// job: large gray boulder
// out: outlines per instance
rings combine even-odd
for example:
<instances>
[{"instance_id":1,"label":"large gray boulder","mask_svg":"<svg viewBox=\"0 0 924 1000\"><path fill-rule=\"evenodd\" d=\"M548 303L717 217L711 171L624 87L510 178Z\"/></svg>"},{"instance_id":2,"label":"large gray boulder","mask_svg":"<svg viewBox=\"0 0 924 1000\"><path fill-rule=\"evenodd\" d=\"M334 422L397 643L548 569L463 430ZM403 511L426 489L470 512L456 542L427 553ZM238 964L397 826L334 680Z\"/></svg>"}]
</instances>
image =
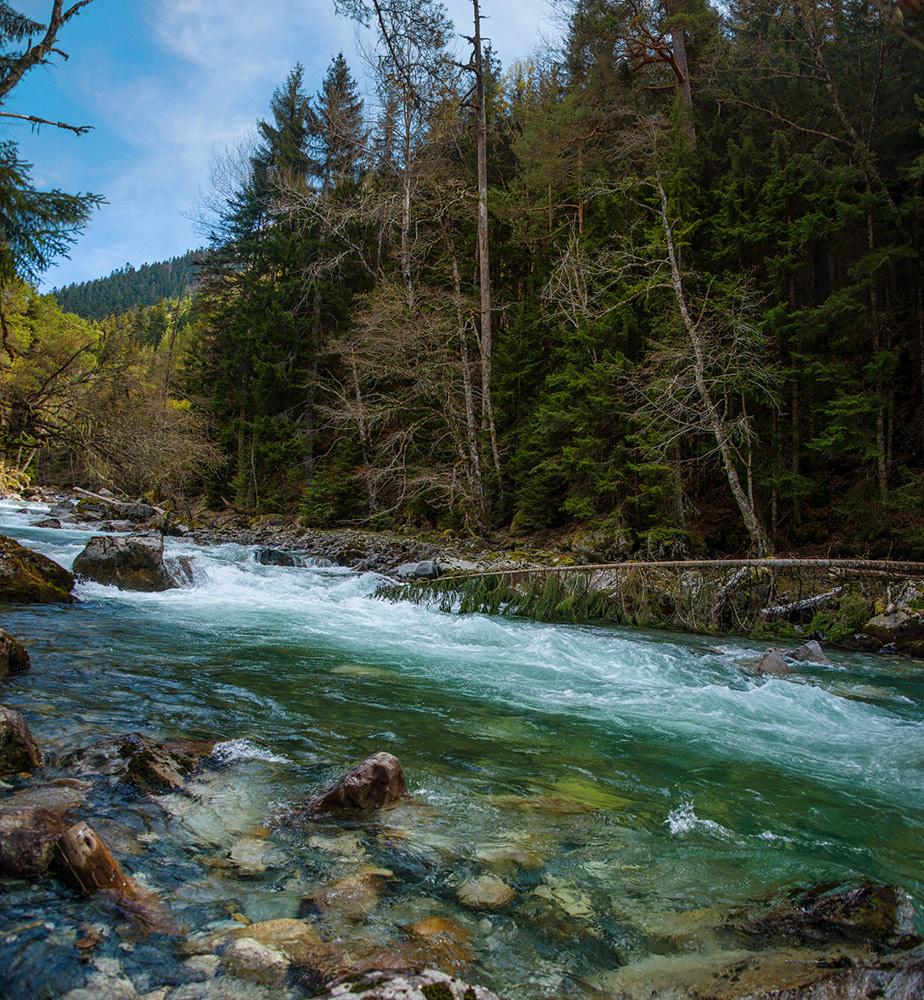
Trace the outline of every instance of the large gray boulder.
<instances>
[{"instance_id":1,"label":"large gray boulder","mask_svg":"<svg viewBox=\"0 0 924 1000\"><path fill-rule=\"evenodd\" d=\"M23 546L6 536L0 536L0 601L10 603L71 603L73 598L70 592L74 584L74 576L52 560Z\"/></svg>"},{"instance_id":2,"label":"large gray boulder","mask_svg":"<svg viewBox=\"0 0 924 1000\"><path fill-rule=\"evenodd\" d=\"M118 537L94 536L75 559L73 567L76 576L102 584L116 586L120 589L148 592L156 592L179 587L178 583L165 564L163 554L163 538L156 536L140 536Z\"/></svg>"}]
</instances>

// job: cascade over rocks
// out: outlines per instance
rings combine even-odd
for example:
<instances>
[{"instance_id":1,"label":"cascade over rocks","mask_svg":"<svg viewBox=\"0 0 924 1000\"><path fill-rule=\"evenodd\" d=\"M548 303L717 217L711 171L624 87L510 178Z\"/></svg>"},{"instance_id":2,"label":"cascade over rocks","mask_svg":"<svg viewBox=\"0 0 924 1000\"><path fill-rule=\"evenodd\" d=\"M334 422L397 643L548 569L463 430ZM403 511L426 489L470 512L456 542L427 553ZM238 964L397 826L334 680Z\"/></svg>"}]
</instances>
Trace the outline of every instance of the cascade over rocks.
<instances>
[{"instance_id":1,"label":"cascade over rocks","mask_svg":"<svg viewBox=\"0 0 924 1000\"><path fill-rule=\"evenodd\" d=\"M74 576L52 560L21 545L8 537L0 535L0 601L10 603L71 603L74 599L70 592L74 584Z\"/></svg>"},{"instance_id":2,"label":"cascade over rocks","mask_svg":"<svg viewBox=\"0 0 924 1000\"><path fill-rule=\"evenodd\" d=\"M309 801L306 808L309 813L324 813L389 808L401 802L410 800L401 765L397 758L387 752L379 752L369 757L334 784Z\"/></svg>"},{"instance_id":3,"label":"cascade over rocks","mask_svg":"<svg viewBox=\"0 0 924 1000\"><path fill-rule=\"evenodd\" d=\"M26 673L30 668L30 658L23 644L4 630L0 628L0 681L8 676L16 676Z\"/></svg>"},{"instance_id":4,"label":"cascade over rocks","mask_svg":"<svg viewBox=\"0 0 924 1000\"><path fill-rule=\"evenodd\" d=\"M43 766L44 762L43 756L32 737L25 719L20 713L0 704L0 778L24 771L31 771Z\"/></svg>"},{"instance_id":5,"label":"cascade over rocks","mask_svg":"<svg viewBox=\"0 0 924 1000\"><path fill-rule=\"evenodd\" d=\"M74 561L74 572L78 577L85 578L104 585L114 585L123 590L134 590L146 592L157 592L181 586L171 573L163 559L163 537L147 536L113 537L94 536Z\"/></svg>"}]
</instances>

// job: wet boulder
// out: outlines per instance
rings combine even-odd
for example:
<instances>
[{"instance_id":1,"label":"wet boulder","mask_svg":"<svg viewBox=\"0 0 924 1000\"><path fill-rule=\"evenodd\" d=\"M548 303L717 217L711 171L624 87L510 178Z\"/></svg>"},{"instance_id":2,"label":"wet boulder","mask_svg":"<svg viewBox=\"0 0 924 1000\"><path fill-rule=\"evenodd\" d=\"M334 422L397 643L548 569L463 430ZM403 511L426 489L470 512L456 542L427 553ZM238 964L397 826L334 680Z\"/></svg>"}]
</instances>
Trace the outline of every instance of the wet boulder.
<instances>
[{"instance_id":1,"label":"wet boulder","mask_svg":"<svg viewBox=\"0 0 924 1000\"><path fill-rule=\"evenodd\" d=\"M77 790L52 786L43 786L17 793L0 800L0 875L23 878L44 873L51 866L58 840L70 824L65 817L83 802L85 794Z\"/></svg>"},{"instance_id":2,"label":"wet boulder","mask_svg":"<svg viewBox=\"0 0 924 1000\"><path fill-rule=\"evenodd\" d=\"M311 813L334 813L347 811L389 808L410 799L401 765L397 758L387 752L379 752L369 757L334 784L309 801L306 809Z\"/></svg>"},{"instance_id":3,"label":"wet boulder","mask_svg":"<svg viewBox=\"0 0 924 1000\"><path fill-rule=\"evenodd\" d=\"M877 650L901 653L924 659L924 616L917 612L898 609L878 615L871 619L854 638L854 642L844 644L851 648Z\"/></svg>"},{"instance_id":4,"label":"wet boulder","mask_svg":"<svg viewBox=\"0 0 924 1000\"><path fill-rule=\"evenodd\" d=\"M70 592L74 584L74 576L52 560L23 546L6 536L0 536L0 601L11 603L70 603L74 600Z\"/></svg>"},{"instance_id":5,"label":"wet boulder","mask_svg":"<svg viewBox=\"0 0 924 1000\"><path fill-rule=\"evenodd\" d=\"M844 942L855 942L882 947L892 947L914 933L914 911L906 892L898 886L879 883L865 883L860 886L833 890L825 885L791 892L782 903L771 908L733 915L728 927L762 944L816 946Z\"/></svg>"},{"instance_id":6,"label":"wet boulder","mask_svg":"<svg viewBox=\"0 0 924 1000\"><path fill-rule=\"evenodd\" d=\"M749 661L745 664L751 672L758 676L780 677L792 673L794 668L788 663L781 652L776 649L771 649L758 659Z\"/></svg>"},{"instance_id":7,"label":"wet boulder","mask_svg":"<svg viewBox=\"0 0 924 1000\"><path fill-rule=\"evenodd\" d=\"M0 681L9 676L15 676L26 673L30 668L30 658L23 644L4 630L0 628Z\"/></svg>"},{"instance_id":8,"label":"wet boulder","mask_svg":"<svg viewBox=\"0 0 924 1000\"><path fill-rule=\"evenodd\" d=\"M403 578L418 579L428 579L430 580L439 578L442 572L438 562L434 559L428 559L417 562L410 562L402 563L393 570L393 575Z\"/></svg>"},{"instance_id":9,"label":"wet boulder","mask_svg":"<svg viewBox=\"0 0 924 1000\"><path fill-rule=\"evenodd\" d=\"M32 526L41 528L60 529L62 526L61 521L57 518L48 517L32 522Z\"/></svg>"},{"instance_id":10,"label":"wet boulder","mask_svg":"<svg viewBox=\"0 0 924 1000\"><path fill-rule=\"evenodd\" d=\"M260 548L255 555L256 562L262 565L278 566L283 567L293 567L297 565L295 557L291 554L277 549L269 548Z\"/></svg>"},{"instance_id":11,"label":"wet boulder","mask_svg":"<svg viewBox=\"0 0 924 1000\"><path fill-rule=\"evenodd\" d=\"M151 536L109 537L95 535L74 561L74 573L79 577L106 585L113 585L122 590L154 592L175 588L179 585L164 562L162 537Z\"/></svg>"},{"instance_id":12,"label":"wet boulder","mask_svg":"<svg viewBox=\"0 0 924 1000\"><path fill-rule=\"evenodd\" d=\"M26 722L21 714L0 704L0 778L25 771L32 771L43 766L44 762L43 756L32 737Z\"/></svg>"},{"instance_id":13,"label":"wet boulder","mask_svg":"<svg viewBox=\"0 0 924 1000\"><path fill-rule=\"evenodd\" d=\"M820 644L817 640L810 640L810 641L794 649L785 652L786 658L800 662L806 662L833 665L831 660L825 654Z\"/></svg>"},{"instance_id":14,"label":"wet boulder","mask_svg":"<svg viewBox=\"0 0 924 1000\"><path fill-rule=\"evenodd\" d=\"M121 778L145 792L156 793L182 788L186 777L212 749L214 744L208 741L176 740L159 743L140 733L134 733L113 739L104 740L67 755L61 763L78 773L91 773Z\"/></svg>"},{"instance_id":15,"label":"wet boulder","mask_svg":"<svg viewBox=\"0 0 924 1000\"><path fill-rule=\"evenodd\" d=\"M156 513L155 509L148 504L140 503L117 503L110 506L108 516L121 521L126 521L135 524L141 524L151 519Z\"/></svg>"}]
</instances>

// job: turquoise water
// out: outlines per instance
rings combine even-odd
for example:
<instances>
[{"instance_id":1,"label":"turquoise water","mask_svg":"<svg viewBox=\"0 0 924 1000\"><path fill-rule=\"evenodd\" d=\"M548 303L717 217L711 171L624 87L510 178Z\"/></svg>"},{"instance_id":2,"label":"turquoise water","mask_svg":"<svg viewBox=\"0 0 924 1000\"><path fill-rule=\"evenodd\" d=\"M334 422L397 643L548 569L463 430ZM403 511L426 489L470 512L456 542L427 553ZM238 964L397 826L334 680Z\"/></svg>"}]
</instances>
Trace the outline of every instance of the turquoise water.
<instances>
[{"instance_id":1,"label":"turquoise water","mask_svg":"<svg viewBox=\"0 0 924 1000\"><path fill-rule=\"evenodd\" d=\"M123 865L162 896L194 930L238 911L253 921L304 913L303 897L369 865L393 872L361 919L315 914L322 936L400 944L414 922L435 914L453 919L470 934L473 964L468 977L513 997L589 996L606 971L647 956L700 945L675 931L688 915L735 904L794 885L869 878L901 884L922 910L924 880L924 670L912 660L831 653L835 667L811 665L784 679L750 677L740 664L760 650L745 643L603 627L568 627L480 616L454 617L432 609L370 600L378 578L341 569L263 567L241 546L202 547L168 540L168 550L194 559L195 586L150 596L79 583L75 607L0 608L0 625L28 643L33 671L4 686L3 701L25 713L39 744L53 757L105 737L138 730L156 738L192 736L222 740L227 766L199 780L192 795L166 795L154 802L117 794L92 801ZM0 958L17 966L16 982L0 979L12 998L56 996L81 983L69 930L83 907L48 879L37 886L0 882ZM415 802L367 825L305 827L285 820L293 806L378 749L400 757ZM28 527L44 507L3 504L2 530L69 567L89 534ZM507 880L518 896L502 910L474 912L458 905L458 885L489 872ZM34 941L9 932L37 915L56 924ZM497 858L512 846L527 848L535 863L523 867ZM157 975L138 958L136 975L142 978Z\"/></svg>"}]
</instances>

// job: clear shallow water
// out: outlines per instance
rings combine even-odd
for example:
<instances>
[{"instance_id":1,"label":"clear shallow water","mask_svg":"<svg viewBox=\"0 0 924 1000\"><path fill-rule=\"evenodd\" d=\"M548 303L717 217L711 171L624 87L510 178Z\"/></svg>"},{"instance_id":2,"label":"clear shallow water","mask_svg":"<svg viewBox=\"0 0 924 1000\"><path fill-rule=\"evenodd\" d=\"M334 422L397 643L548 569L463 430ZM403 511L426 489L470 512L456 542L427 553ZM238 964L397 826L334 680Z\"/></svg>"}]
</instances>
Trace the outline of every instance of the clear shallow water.
<instances>
[{"instance_id":1,"label":"clear shallow water","mask_svg":"<svg viewBox=\"0 0 924 1000\"><path fill-rule=\"evenodd\" d=\"M41 746L52 755L138 729L153 737L196 736L229 741L230 766L201 781L194 796L165 796L157 804L125 797L95 805L133 854L122 855L126 867L161 892L194 928L238 910L254 921L296 914L313 890L371 864L394 871L363 920L319 919L322 934L400 943L412 923L431 915L451 916L472 934L473 979L514 997L580 996L609 968L678 946L663 927L684 913L728 905L796 884L869 878L899 883L924 907L924 672L919 662L835 654L837 667L808 666L788 679L754 679L740 665L762 650L747 644L603 627L566 627L480 616L452 617L433 609L369 600L378 579L338 569L263 567L242 546L201 547L168 540L168 551L194 558L195 586L150 596L79 583L75 607L0 608L0 625L27 642L34 663L31 673L4 686L3 701L24 712ZM395 811L382 822L345 830L331 825L305 830L277 820L286 810L377 749L400 757L417 806ZM2 504L2 530L69 567L89 532L30 528L43 507ZM519 891L513 904L497 913L473 913L457 906L457 885L493 869ZM15 946L23 997L45 996L30 969L49 958L49 934L41 945ZM499 864L488 848L526 846L538 859L538 871ZM36 911L19 883L0 895L0 907L21 923ZM68 988L80 977L55 958Z\"/></svg>"}]
</instances>

